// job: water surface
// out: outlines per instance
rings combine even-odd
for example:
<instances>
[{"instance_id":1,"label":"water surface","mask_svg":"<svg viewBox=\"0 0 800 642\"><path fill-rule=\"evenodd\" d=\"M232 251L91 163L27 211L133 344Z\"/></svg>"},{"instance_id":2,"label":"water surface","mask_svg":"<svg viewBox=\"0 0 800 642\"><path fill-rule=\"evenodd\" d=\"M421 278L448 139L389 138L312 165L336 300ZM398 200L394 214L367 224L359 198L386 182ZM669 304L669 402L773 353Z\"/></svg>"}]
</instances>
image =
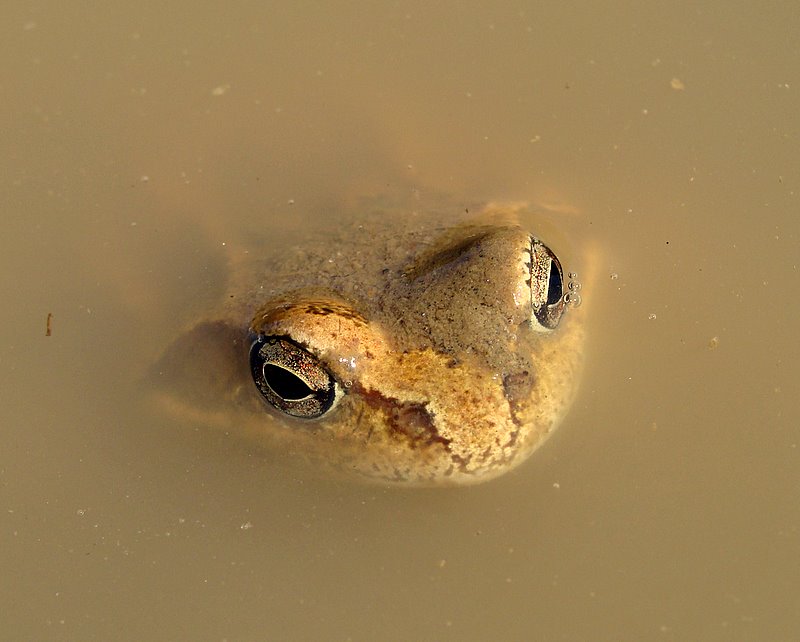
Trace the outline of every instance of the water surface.
<instances>
[{"instance_id":1,"label":"water surface","mask_svg":"<svg viewBox=\"0 0 800 642\"><path fill-rule=\"evenodd\" d=\"M2 22L1 263L0 448L0 601L6 639L522 639L791 639L798 629L800 499L797 318L799 57L794 43L800 20L791 6L632 3L558 7L533 3L239 3L205 9L186 3L107 3L100 7L20 2L7 4ZM333 480L225 435L154 418L142 410L138 380L171 338L219 295L228 252L245 241L264 248L312 233L322 219L346 221L359 194L448 194L467 201L524 199L572 210L549 222L577 251L587 242L602 250L596 282L583 293L591 313L586 370L579 399L561 429L527 464L502 479L470 489L406 491Z\"/></svg>"}]
</instances>

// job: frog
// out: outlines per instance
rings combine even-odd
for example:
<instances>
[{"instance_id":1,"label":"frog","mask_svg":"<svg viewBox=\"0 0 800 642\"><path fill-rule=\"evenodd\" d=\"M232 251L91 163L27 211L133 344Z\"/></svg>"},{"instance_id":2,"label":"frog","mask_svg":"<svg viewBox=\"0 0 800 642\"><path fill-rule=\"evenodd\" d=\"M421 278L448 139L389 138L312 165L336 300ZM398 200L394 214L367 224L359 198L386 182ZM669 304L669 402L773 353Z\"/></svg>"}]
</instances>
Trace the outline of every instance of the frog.
<instances>
[{"instance_id":1,"label":"frog","mask_svg":"<svg viewBox=\"0 0 800 642\"><path fill-rule=\"evenodd\" d=\"M527 204L490 203L479 207L447 207L432 211L411 208L397 212L369 208L298 244L267 252L247 249L232 260L220 303L186 325L157 361L152 370L154 396L162 410L185 421L245 433L279 452L290 453L348 477L406 486L469 485L493 479L517 467L544 443L562 421L576 394L582 366L585 321L579 282L545 241L523 225Z\"/></svg>"}]
</instances>

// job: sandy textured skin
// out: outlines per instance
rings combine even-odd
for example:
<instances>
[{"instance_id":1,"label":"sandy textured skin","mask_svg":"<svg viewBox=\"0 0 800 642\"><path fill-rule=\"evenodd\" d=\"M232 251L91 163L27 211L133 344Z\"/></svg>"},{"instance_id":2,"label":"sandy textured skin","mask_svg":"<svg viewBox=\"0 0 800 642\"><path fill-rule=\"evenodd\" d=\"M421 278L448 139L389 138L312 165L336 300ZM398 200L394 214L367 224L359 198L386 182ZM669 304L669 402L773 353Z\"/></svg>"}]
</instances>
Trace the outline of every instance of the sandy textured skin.
<instances>
[{"instance_id":1,"label":"sandy textured skin","mask_svg":"<svg viewBox=\"0 0 800 642\"><path fill-rule=\"evenodd\" d=\"M339 239L325 238L269 259L248 259L233 268L230 287L223 306L176 339L153 370L159 403L173 414L199 422L242 431L279 448L307 456L323 464L379 480L423 484L468 484L493 478L522 462L555 428L567 410L576 391L581 363L585 307L566 309L554 331L544 331L531 321L531 275L525 252L531 243L529 231L518 226L515 208L491 207L463 222L416 214L388 217L372 212ZM248 352L255 335L286 336L312 354L337 382L337 404L323 417L311 420L286 417L265 403L255 386L248 366Z\"/></svg>"}]
</instances>

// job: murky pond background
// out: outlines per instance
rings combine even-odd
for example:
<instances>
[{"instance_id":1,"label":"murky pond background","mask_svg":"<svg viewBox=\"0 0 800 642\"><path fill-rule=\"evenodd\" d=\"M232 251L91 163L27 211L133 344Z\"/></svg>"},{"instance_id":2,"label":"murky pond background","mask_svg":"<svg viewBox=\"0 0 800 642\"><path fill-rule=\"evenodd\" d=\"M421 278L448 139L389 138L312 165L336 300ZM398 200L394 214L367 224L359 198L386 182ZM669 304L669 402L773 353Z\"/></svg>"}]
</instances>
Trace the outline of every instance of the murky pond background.
<instances>
[{"instance_id":1,"label":"murky pond background","mask_svg":"<svg viewBox=\"0 0 800 642\"><path fill-rule=\"evenodd\" d=\"M798 410L798 233L800 14L791 2L763 8L741 3L425 3L106 3L7 2L2 9L0 312L0 546L2 639L258 640L263 639L795 639L800 628L800 414ZM266 251L346 216L358 194L447 194L466 201L523 199L572 207L556 225L577 252L589 244L601 250L595 282L583 292L591 314L586 373L579 398L561 429L526 465L500 480L469 489L399 490L327 479L227 436L159 420L143 411L137 381L171 338L219 294L229 247L258 240ZM52 313L52 336L45 337L46 314Z\"/></svg>"}]
</instances>

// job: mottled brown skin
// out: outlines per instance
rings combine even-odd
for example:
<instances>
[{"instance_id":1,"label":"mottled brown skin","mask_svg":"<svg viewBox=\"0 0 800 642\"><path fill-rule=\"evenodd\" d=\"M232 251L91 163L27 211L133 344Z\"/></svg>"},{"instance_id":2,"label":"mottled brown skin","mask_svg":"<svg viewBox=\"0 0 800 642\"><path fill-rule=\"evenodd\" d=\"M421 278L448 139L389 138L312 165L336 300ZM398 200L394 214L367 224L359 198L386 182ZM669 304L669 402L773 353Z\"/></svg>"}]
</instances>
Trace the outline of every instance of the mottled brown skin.
<instances>
[{"instance_id":1,"label":"mottled brown skin","mask_svg":"<svg viewBox=\"0 0 800 642\"><path fill-rule=\"evenodd\" d=\"M535 331L530 320L530 274L526 282L521 255L530 233L518 226L516 208L489 207L466 222L447 221L456 215L384 214L372 213L337 237L328 236L278 256L241 261L232 271L230 288L220 309L187 330L167 351L155 368L159 402L175 415L255 435L282 449L312 457L315 461L379 480L423 484L463 484L487 480L513 468L537 448L561 420L575 394L582 357L584 308L567 309L553 332ZM262 399L251 378L247 357L254 333L289 337L318 358L340 385L340 400L326 416L313 420L284 417Z\"/></svg>"}]
</instances>

